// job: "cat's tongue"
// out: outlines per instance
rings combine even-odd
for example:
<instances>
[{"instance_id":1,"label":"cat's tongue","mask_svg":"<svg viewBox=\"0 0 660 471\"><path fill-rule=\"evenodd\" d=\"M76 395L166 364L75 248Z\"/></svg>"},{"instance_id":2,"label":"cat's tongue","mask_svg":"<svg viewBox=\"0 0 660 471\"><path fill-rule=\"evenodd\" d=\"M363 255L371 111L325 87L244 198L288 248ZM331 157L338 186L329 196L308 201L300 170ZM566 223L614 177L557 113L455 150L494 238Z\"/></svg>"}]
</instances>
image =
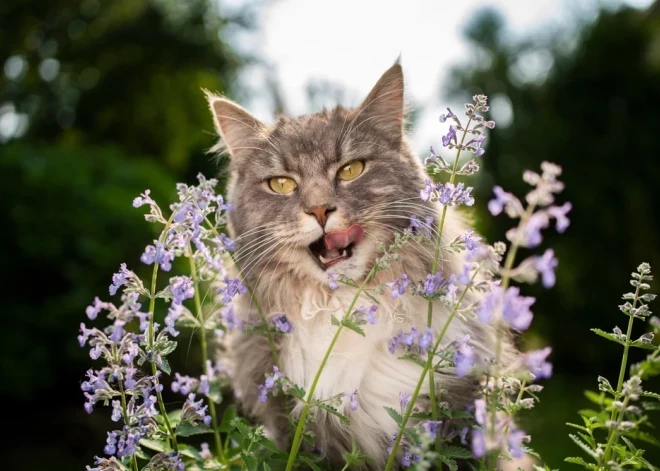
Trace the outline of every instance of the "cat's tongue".
<instances>
[{"instance_id":1,"label":"cat's tongue","mask_svg":"<svg viewBox=\"0 0 660 471\"><path fill-rule=\"evenodd\" d=\"M356 246L361 240L364 233L363 229L360 224L355 224L343 231L335 231L326 234L324 238L324 244L330 252L338 251L347 247L352 243Z\"/></svg>"}]
</instances>

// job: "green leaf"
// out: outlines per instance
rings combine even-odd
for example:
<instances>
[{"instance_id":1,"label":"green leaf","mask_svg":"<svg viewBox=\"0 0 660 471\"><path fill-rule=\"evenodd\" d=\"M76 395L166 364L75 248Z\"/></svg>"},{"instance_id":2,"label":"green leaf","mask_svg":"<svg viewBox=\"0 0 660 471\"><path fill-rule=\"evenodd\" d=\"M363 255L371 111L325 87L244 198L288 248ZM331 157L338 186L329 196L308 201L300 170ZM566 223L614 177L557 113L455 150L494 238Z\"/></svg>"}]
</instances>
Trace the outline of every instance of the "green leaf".
<instances>
[{"instance_id":1,"label":"green leaf","mask_svg":"<svg viewBox=\"0 0 660 471\"><path fill-rule=\"evenodd\" d=\"M171 373L171 368L166 358L161 358L161 362L156 363L157 367L168 375L172 374Z\"/></svg>"},{"instance_id":2,"label":"green leaf","mask_svg":"<svg viewBox=\"0 0 660 471\"><path fill-rule=\"evenodd\" d=\"M569 437L584 451L589 455L596 460L600 459L599 458L597 454L586 444L579 439L576 435L570 434L569 433Z\"/></svg>"},{"instance_id":3,"label":"green leaf","mask_svg":"<svg viewBox=\"0 0 660 471\"><path fill-rule=\"evenodd\" d=\"M422 361L419 357L418 355L408 353L401 356L398 358L401 360L405 360L410 361L423 368L425 368L426 364L426 362Z\"/></svg>"},{"instance_id":4,"label":"green leaf","mask_svg":"<svg viewBox=\"0 0 660 471\"><path fill-rule=\"evenodd\" d=\"M595 329L590 329L591 331L600 336L607 339L619 344L623 346L625 343L623 342L617 337L613 334L603 331L604 330L593 328Z\"/></svg>"},{"instance_id":5,"label":"green leaf","mask_svg":"<svg viewBox=\"0 0 660 471\"><path fill-rule=\"evenodd\" d=\"M598 393L588 390L584 392L585 397L592 402L600 406L607 406L611 404L613 400L606 398L603 392Z\"/></svg>"},{"instance_id":6,"label":"green leaf","mask_svg":"<svg viewBox=\"0 0 660 471\"><path fill-rule=\"evenodd\" d=\"M175 350L177 346L177 342L169 340L165 340L167 341L163 341L159 342L158 349L157 349L162 356L165 356L171 353Z\"/></svg>"},{"instance_id":7,"label":"green leaf","mask_svg":"<svg viewBox=\"0 0 660 471\"><path fill-rule=\"evenodd\" d=\"M332 325L337 326L341 325L341 323L335 316L331 315L331 323Z\"/></svg>"},{"instance_id":8,"label":"green leaf","mask_svg":"<svg viewBox=\"0 0 660 471\"><path fill-rule=\"evenodd\" d=\"M178 448L180 453L185 456L199 461L203 460L198 450L195 448L191 446L186 444L178 443Z\"/></svg>"},{"instance_id":9,"label":"green leaf","mask_svg":"<svg viewBox=\"0 0 660 471\"><path fill-rule=\"evenodd\" d=\"M253 434L252 429L241 420L243 419L238 418L231 421L234 426L244 438L248 439L252 438Z\"/></svg>"},{"instance_id":10,"label":"green leaf","mask_svg":"<svg viewBox=\"0 0 660 471\"><path fill-rule=\"evenodd\" d=\"M212 433L213 431L211 428L203 424L199 424L193 425L188 422L181 422L176 428L175 433L177 436L188 437L194 435Z\"/></svg>"},{"instance_id":11,"label":"green leaf","mask_svg":"<svg viewBox=\"0 0 660 471\"><path fill-rule=\"evenodd\" d=\"M263 471L271 471L271 467L265 462L262 463L263 467Z\"/></svg>"},{"instance_id":12,"label":"green leaf","mask_svg":"<svg viewBox=\"0 0 660 471\"><path fill-rule=\"evenodd\" d=\"M456 461L450 458L441 455L437 458L441 461L451 470L449 471L457 471L458 469L458 465Z\"/></svg>"},{"instance_id":13,"label":"green leaf","mask_svg":"<svg viewBox=\"0 0 660 471\"><path fill-rule=\"evenodd\" d=\"M195 318L189 317L184 317L182 316L177 319L175 323L176 327L191 328L195 328L199 326L199 322Z\"/></svg>"},{"instance_id":14,"label":"green leaf","mask_svg":"<svg viewBox=\"0 0 660 471\"><path fill-rule=\"evenodd\" d=\"M258 468L258 463L256 458L253 455L242 452L241 453L241 459L242 457L244 463L247 467L249 471L258 471L257 466Z\"/></svg>"},{"instance_id":15,"label":"green leaf","mask_svg":"<svg viewBox=\"0 0 660 471\"><path fill-rule=\"evenodd\" d=\"M209 391L207 395L212 401L213 403L218 404L222 403L222 397L220 383L217 381L212 381L209 386Z\"/></svg>"},{"instance_id":16,"label":"green leaf","mask_svg":"<svg viewBox=\"0 0 660 471\"><path fill-rule=\"evenodd\" d=\"M653 392L647 391L643 391L645 392L642 392L641 396L645 397L649 397L654 398L660 400L660 394Z\"/></svg>"},{"instance_id":17,"label":"green leaf","mask_svg":"<svg viewBox=\"0 0 660 471\"><path fill-rule=\"evenodd\" d=\"M311 459L305 456L301 456L300 458L314 471L322 471Z\"/></svg>"},{"instance_id":18,"label":"green leaf","mask_svg":"<svg viewBox=\"0 0 660 471\"><path fill-rule=\"evenodd\" d=\"M654 350L657 348L654 344L637 340L636 340L629 343L630 346L633 347L649 350Z\"/></svg>"},{"instance_id":19,"label":"green leaf","mask_svg":"<svg viewBox=\"0 0 660 471\"><path fill-rule=\"evenodd\" d=\"M143 446L152 450L160 452L163 452L168 450L167 444L163 441L148 439L142 438L139 443Z\"/></svg>"},{"instance_id":20,"label":"green leaf","mask_svg":"<svg viewBox=\"0 0 660 471\"><path fill-rule=\"evenodd\" d=\"M180 423L181 419L182 409L177 409L168 413L167 416L171 426L175 427Z\"/></svg>"},{"instance_id":21,"label":"green leaf","mask_svg":"<svg viewBox=\"0 0 660 471\"><path fill-rule=\"evenodd\" d=\"M589 469L594 469L598 466L585 462L581 457L568 457L563 461L570 463L581 465Z\"/></svg>"},{"instance_id":22,"label":"green leaf","mask_svg":"<svg viewBox=\"0 0 660 471\"><path fill-rule=\"evenodd\" d=\"M339 418L341 421L347 424L351 424L348 418L342 414L336 409L326 404L319 402L317 402L313 404L324 410L325 410Z\"/></svg>"},{"instance_id":23,"label":"green leaf","mask_svg":"<svg viewBox=\"0 0 660 471\"><path fill-rule=\"evenodd\" d=\"M636 453L637 452L637 448L635 446L629 439L624 436L621 436L622 439L626 444L630 450L634 453Z\"/></svg>"},{"instance_id":24,"label":"green leaf","mask_svg":"<svg viewBox=\"0 0 660 471\"><path fill-rule=\"evenodd\" d=\"M227 433L234 429L232 422L237 416L236 407L233 405L229 405L225 410L220 424L218 428L219 432Z\"/></svg>"},{"instance_id":25,"label":"green leaf","mask_svg":"<svg viewBox=\"0 0 660 471\"><path fill-rule=\"evenodd\" d=\"M388 413L395 421L399 426L401 426L403 419L400 413L394 409L390 407L385 407L385 408Z\"/></svg>"},{"instance_id":26,"label":"green leaf","mask_svg":"<svg viewBox=\"0 0 660 471\"><path fill-rule=\"evenodd\" d=\"M571 423L566 423L566 425L583 431L589 433L590 431L588 428L583 426Z\"/></svg>"},{"instance_id":27,"label":"green leaf","mask_svg":"<svg viewBox=\"0 0 660 471\"><path fill-rule=\"evenodd\" d=\"M365 332L364 331L357 323L352 320L346 320L341 323L345 326L345 327L351 330L364 337L366 336Z\"/></svg>"},{"instance_id":28,"label":"green leaf","mask_svg":"<svg viewBox=\"0 0 660 471\"><path fill-rule=\"evenodd\" d=\"M465 448L460 447L456 446L448 446L441 448L440 453L443 456L451 458L464 459L470 459L475 458L471 451Z\"/></svg>"},{"instance_id":29,"label":"green leaf","mask_svg":"<svg viewBox=\"0 0 660 471\"><path fill-rule=\"evenodd\" d=\"M275 453L280 452L280 451L273 441L267 438L263 437L258 442L259 444L268 450Z\"/></svg>"}]
</instances>

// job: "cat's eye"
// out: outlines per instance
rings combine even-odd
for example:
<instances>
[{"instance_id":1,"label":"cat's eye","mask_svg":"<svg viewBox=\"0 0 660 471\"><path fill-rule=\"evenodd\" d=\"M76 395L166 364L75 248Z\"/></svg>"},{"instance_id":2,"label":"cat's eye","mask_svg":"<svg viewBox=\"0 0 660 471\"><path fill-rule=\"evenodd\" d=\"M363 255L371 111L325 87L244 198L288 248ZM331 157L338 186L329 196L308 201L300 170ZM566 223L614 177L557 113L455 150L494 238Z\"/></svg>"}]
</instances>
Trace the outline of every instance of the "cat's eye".
<instances>
[{"instance_id":1,"label":"cat's eye","mask_svg":"<svg viewBox=\"0 0 660 471\"><path fill-rule=\"evenodd\" d=\"M274 177L269 180L269 187L275 192L279 194L289 194L293 192L297 186L296 182L292 178L286 177Z\"/></svg>"},{"instance_id":2,"label":"cat's eye","mask_svg":"<svg viewBox=\"0 0 660 471\"><path fill-rule=\"evenodd\" d=\"M343 166L338 172L337 177L341 180L348 181L353 180L359 176L363 172L364 168L364 161L355 161Z\"/></svg>"}]
</instances>

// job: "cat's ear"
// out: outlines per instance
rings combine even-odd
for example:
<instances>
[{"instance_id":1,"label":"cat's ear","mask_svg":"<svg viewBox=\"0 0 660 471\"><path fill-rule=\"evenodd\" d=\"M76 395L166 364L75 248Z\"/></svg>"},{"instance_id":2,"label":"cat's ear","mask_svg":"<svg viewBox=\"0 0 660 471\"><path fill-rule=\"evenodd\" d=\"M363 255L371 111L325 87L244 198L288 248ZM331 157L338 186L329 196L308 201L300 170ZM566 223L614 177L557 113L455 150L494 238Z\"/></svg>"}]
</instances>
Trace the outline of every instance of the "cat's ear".
<instances>
[{"instance_id":1,"label":"cat's ear","mask_svg":"<svg viewBox=\"0 0 660 471\"><path fill-rule=\"evenodd\" d=\"M360 117L366 120L367 119L394 139L399 141L403 135L404 99L404 83L401 65L398 62L385 72L359 107Z\"/></svg>"},{"instance_id":2,"label":"cat's ear","mask_svg":"<svg viewBox=\"0 0 660 471\"><path fill-rule=\"evenodd\" d=\"M258 137L265 127L263 124L242 107L228 99L218 96L204 90L212 113L214 118L216 129L220 136L224 145L233 158L240 157L241 153L249 149L258 148L257 143Z\"/></svg>"}]
</instances>

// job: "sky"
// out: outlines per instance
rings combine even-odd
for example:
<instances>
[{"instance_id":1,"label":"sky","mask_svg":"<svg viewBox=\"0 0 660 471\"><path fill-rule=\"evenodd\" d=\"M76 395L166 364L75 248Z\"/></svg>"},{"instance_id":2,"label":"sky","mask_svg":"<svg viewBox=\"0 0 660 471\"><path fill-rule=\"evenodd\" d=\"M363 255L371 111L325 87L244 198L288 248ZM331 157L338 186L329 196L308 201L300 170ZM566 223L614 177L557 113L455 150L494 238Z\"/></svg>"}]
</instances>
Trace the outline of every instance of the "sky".
<instances>
[{"instance_id":1,"label":"sky","mask_svg":"<svg viewBox=\"0 0 660 471\"><path fill-rule=\"evenodd\" d=\"M447 106L462 107L460 103L449 103L443 93L450 68L470 59L470 50L463 37L463 28L479 8L494 7L504 15L510 40L534 34L567 31L579 23L594 17L599 5L611 6L623 3L638 7L647 7L652 0L475 0L452 1L444 0L273 0L257 13L257 27L254 32L237 34L234 42L239 48L262 59L267 64L248 67L241 76L242 85L246 86L242 102L255 116L267 122L273 119L273 100L266 84L275 80L281 91L288 114L296 115L315 111L323 105L334 106L335 100L311 104L306 91L308 84L329 82L341 90L344 104L348 106L359 104L384 71L400 56L404 74L407 100L413 106L423 104L422 112L410 137L414 148L421 149L438 142L442 133L437 117ZM547 60L542 56L521 58L521 75L536 76L548 68ZM506 97L491 101L493 117L503 125L512 119ZM244 0L221 0L221 8L231 9L241 5Z\"/></svg>"}]
</instances>

